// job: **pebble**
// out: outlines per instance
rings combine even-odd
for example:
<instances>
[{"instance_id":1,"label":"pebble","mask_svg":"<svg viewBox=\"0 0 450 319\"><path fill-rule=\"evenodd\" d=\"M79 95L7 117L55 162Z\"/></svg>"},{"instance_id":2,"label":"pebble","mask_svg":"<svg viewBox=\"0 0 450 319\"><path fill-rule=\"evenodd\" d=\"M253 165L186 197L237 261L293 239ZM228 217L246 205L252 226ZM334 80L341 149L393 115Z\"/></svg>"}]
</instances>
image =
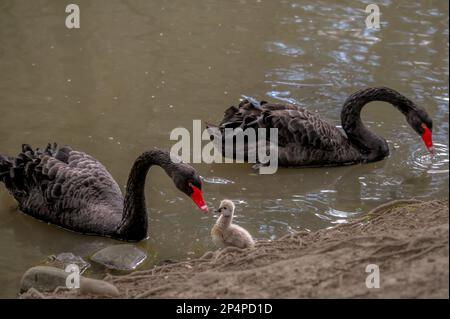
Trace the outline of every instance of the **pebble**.
<instances>
[{"instance_id":1,"label":"pebble","mask_svg":"<svg viewBox=\"0 0 450 319\"><path fill-rule=\"evenodd\" d=\"M146 253L132 244L122 244L118 245L109 246L95 253L91 258L91 260L104 266L110 269L128 271L136 269L147 257Z\"/></svg>"},{"instance_id":2,"label":"pebble","mask_svg":"<svg viewBox=\"0 0 450 319\"><path fill-rule=\"evenodd\" d=\"M20 291L21 293L29 291L46 292L53 292L58 287L66 288L66 278L70 274L62 269L48 266L37 266L29 269L25 272L21 280ZM106 296L117 297L120 295L118 289L111 283L104 281L80 276L80 288L76 291L80 294L90 294Z\"/></svg>"},{"instance_id":3,"label":"pebble","mask_svg":"<svg viewBox=\"0 0 450 319\"><path fill-rule=\"evenodd\" d=\"M86 269L90 267L90 264L83 259L82 257L74 255L73 253L69 252L65 252L57 255L52 255L48 257L46 262L48 266L53 266L53 267L65 269L69 264L74 264L78 266L80 270L80 274L82 274Z\"/></svg>"},{"instance_id":4,"label":"pebble","mask_svg":"<svg viewBox=\"0 0 450 319\"><path fill-rule=\"evenodd\" d=\"M90 294L108 296L114 297L118 297L120 294L117 288L112 284L106 281L89 278L82 277L80 281L80 294Z\"/></svg>"},{"instance_id":5,"label":"pebble","mask_svg":"<svg viewBox=\"0 0 450 319\"><path fill-rule=\"evenodd\" d=\"M61 269L57 268L48 266L37 266L29 269L25 272L21 280L20 289L21 293L28 291L31 287L41 292L50 292L54 291L58 287L66 287L66 277L70 274Z\"/></svg>"}]
</instances>

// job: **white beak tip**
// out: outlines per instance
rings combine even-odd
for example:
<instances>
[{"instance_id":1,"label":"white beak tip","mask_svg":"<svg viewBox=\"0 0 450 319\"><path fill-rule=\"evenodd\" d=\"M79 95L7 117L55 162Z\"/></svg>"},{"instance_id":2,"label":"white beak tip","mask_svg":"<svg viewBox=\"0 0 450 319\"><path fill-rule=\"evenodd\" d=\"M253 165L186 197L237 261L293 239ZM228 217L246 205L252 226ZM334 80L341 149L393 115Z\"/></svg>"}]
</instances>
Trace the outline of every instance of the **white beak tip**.
<instances>
[{"instance_id":1,"label":"white beak tip","mask_svg":"<svg viewBox=\"0 0 450 319\"><path fill-rule=\"evenodd\" d=\"M200 211L201 210L206 213L209 211L208 206L206 205L202 205L204 206L200 207Z\"/></svg>"}]
</instances>

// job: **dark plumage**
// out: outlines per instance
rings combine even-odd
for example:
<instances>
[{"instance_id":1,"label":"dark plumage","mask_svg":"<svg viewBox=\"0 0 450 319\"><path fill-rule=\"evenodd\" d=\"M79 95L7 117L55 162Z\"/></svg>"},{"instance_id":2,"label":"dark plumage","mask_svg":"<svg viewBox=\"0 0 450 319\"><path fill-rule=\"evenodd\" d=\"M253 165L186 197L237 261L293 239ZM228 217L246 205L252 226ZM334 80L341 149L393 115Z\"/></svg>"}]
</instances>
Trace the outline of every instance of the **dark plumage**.
<instances>
[{"instance_id":1,"label":"dark plumage","mask_svg":"<svg viewBox=\"0 0 450 319\"><path fill-rule=\"evenodd\" d=\"M12 157L0 155L0 179L18 202L20 210L38 219L78 232L111 237L124 240L135 241L144 239L147 235L147 216L144 191L146 175L152 164L162 167L173 181L177 188L193 199L202 210L208 211L202 195L200 178L192 167L184 163L173 163L168 152L157 149L145 152L136 159L130 173L127 185L127 192L124 199L118 185L110 174L101 163L91 156L66 146L61 148L50 144L43 150L34 150L28 145L23 145L21 153L16 157Z\"/></svg>"},{"instance_id":2,"label":"dark plumage","mask_svg":"<svg viewBox=\"0 0 450 319\"><path fill-rule=\"evenodd\" d=\"M380 160L389 155L389 149L386 141L367 129L361 121L360 114L362 107L366 104L373 101L382 101L390 103L402 112L410 125L417 133L421 135L430 151L432 151L431 133L432 129L432 121L424 109L418 106L395 90L384 87L363 89L353 94L345 101L341 115L342 126L346 134L340 130L309 111L290 104L274 104L262 101L259 106L247 100L242 101L238 107L232 106L225 111L224 116L218 127L222 136L222 154L224 154L224 147L225 143L224 132L226 128L240 128L244 130L248 128L278 128L278 138L279 166L331 166L370 162ZM221 137L213 133L214 125L208 124L206 128L210 129L212 139ZM249 145L246 145L243 152L246 153Z\"/></svg>"}]
</instances>

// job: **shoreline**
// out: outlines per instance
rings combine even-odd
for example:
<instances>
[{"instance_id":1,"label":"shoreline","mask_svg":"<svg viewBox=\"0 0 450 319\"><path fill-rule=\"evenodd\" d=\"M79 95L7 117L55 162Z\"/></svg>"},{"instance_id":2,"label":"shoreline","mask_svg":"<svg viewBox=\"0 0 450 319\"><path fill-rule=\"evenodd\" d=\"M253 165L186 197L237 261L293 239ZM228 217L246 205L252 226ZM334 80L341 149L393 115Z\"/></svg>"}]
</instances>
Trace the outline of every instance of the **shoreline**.
<instances>
[{"instance_id":1,"label":"shoreline","mask_svg":"<svg viewBox=\"0 0 450 319\"><path fill-rule=\"evenodd\" d=\"M119 291L119 298L449 298L449 232L448 199L441 201L398 200L384 204L370 211L362 217L338 226L313 232L303 231L286 235L274 241L259 241L254 248L245 249L231 248L208 252L198 259L155 266L149 270L138 271L122 276L107 275L104 280L114 285ZM63 288L51 293L43 293L33 290L24 293L19 298L106 298L100 295L82 294L77 291ZM379 268L380 288L369 289L365 284L370 272L366 270L368 265L375 265Z\"/></svg>"}]
</instances>

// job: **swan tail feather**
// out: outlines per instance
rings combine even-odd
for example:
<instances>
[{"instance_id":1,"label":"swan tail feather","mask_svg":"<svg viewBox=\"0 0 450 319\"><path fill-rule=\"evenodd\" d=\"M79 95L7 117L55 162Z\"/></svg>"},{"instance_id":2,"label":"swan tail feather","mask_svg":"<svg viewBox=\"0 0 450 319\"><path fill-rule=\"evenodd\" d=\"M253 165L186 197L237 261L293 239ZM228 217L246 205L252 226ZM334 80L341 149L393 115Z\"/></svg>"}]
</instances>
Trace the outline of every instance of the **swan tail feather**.
<instances>
[{"instance_id":1,"label":"swan tail feather","mask_svg":"<svg viewBox=\"0 0 450 319\"><path fill-rule=\"evenodd\" d=\"M0 155L0 181L6 184L9 180L10 178L11 168L13 167L14 163L14 159L8 156L2 155Z\"/></svg>"},{"instance_id":2,"label":"swan tail feather","mask_svg":"<svg viewBox=\"0 0 450 319\"><path fill-rule=\"evenodd\" d=\"M48 156L56 159L64 163L68 163L69 155L72 149L67 146L58 149L56 142L52 144L48 144L45 149L33 149L29 144L22 144L22 151L15 157L0 155L0 181L5 183L6 187L12 191L24 192L26 193L32 187L42 183L46 179L50 176L44 176L49 168L45 164L48 160Z\"/></svg>"}]
</instances>

